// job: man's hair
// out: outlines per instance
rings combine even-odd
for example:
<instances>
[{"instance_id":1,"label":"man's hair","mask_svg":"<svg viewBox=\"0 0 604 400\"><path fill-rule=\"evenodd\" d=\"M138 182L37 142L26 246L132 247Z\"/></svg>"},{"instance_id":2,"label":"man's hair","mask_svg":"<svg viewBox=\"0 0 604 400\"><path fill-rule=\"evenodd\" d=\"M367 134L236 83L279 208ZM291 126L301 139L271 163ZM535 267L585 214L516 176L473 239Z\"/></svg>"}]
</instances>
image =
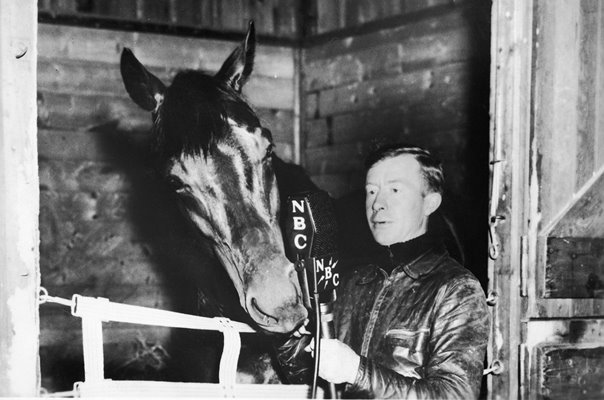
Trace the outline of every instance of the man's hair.
<instances>
[{"instance_id":1,"label":"man's hair","mask_svg":"<svg viewBox=\"0 0 604 400\"><path fill-rule=\"evenodd\" d=\"M442 195L444 190L444 176L441 162L426 149L416 146L401 144L392 144L379 147L368 155L365 163L366 171L380 161L402 155L411 155L419 163L421 172L424 179L426 191L429 193L438 193Z\"/></svg>"}]
</instances>

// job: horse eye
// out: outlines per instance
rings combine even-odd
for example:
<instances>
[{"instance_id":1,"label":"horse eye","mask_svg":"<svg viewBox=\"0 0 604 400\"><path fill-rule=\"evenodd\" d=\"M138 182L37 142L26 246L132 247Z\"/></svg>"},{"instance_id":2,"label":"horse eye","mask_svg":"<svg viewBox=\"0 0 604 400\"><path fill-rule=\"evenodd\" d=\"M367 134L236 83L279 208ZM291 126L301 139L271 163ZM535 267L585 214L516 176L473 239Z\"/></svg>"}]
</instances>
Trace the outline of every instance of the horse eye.
<instances>
[{"instance_id":1,"label":"horse eye","mask_svg":"<svg viewBox=\"0 0 604 400\"><path fill-rule=\"evenodd\" d=\"M188 189L190 187L184 183L181 179L177 177L172 175L167 177L167 183L171 190L176 191L174 192L180 193Z\"/></svg>"},{"instance_id":2,"label":"horse eye","mask_svg":"<svg viewBox=\"0 0 604 400\"><path fill-rule=\"evenodd\" d=\"M273 143L269 143L269 144L266 150L265 157L264 155L263 161L265 161L269 159L273 153L274 145Z\"/></svg>"}]
</instances>

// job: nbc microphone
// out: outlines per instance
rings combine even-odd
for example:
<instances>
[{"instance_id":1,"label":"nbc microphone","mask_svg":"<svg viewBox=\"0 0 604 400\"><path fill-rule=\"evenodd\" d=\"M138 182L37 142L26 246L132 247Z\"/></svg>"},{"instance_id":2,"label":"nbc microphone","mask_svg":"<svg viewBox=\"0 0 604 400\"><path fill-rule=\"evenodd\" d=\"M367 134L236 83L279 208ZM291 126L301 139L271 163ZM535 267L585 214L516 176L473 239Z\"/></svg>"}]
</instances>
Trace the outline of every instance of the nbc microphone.
<instances>
[{"instance_id":1,"label":"nbc microphone","mask_svg":"<svg viewBox=\"0 0 604 400\"><path fill-rule=\"evenodd\" d=\"M287 235L286 254L295 264L303 295L305 305L315 310L317 330L322 338L335 339L335 331L333 323L332 304L336 297L336 289L339 284L339 274L337 270L338 257L337 240L337 226L333 201L325 191L313 191L293 195L288 198L288 212L285 226ZM318 333L315 338L315 378L313 382L313 397L315 397L320 348ZM329 384L330 398L336 398L337 394L334 384Z\"/></svg>"}]
</instances>

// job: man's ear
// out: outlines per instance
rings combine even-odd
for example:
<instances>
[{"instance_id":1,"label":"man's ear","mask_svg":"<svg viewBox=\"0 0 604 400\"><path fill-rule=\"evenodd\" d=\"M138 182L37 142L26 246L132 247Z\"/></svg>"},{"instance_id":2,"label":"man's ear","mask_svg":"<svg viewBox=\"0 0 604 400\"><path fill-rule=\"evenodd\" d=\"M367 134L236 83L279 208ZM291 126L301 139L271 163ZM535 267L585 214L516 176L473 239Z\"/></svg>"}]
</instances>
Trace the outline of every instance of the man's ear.
<instances>
[{"instance_id":1,"label":"man's ear","mask_svg":"<svg viewBox=\"0 0 604 400\"><path fill-rule=\"evenodd\" d=\"M426 217L430 216L433 212L437 210L441 204L442 200L442 197L440 193L432 192L425 195L424 201L424 214Z\"/></svg>"}]
</instances>

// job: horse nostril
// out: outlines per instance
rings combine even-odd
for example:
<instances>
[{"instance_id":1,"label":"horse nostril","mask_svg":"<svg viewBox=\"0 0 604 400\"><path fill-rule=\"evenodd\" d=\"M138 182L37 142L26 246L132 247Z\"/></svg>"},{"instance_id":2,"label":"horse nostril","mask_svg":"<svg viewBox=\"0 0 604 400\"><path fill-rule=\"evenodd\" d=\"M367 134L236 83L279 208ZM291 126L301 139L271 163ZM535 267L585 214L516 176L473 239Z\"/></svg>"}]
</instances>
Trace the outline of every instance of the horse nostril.
<instances>
[{"instance_id":1,"label":"horse nostril","mask_svg":"<svg viewBox=\"0 0 604 400\"><path fill-rule=\"evenodd\" d=\"M259 307L255 298L252 298L251 303L251 305L254 311L261 316L264 324L267 325L273 325L277 324L279 320L275 317L266 313Z\"/></svg>"}]
</instances>

